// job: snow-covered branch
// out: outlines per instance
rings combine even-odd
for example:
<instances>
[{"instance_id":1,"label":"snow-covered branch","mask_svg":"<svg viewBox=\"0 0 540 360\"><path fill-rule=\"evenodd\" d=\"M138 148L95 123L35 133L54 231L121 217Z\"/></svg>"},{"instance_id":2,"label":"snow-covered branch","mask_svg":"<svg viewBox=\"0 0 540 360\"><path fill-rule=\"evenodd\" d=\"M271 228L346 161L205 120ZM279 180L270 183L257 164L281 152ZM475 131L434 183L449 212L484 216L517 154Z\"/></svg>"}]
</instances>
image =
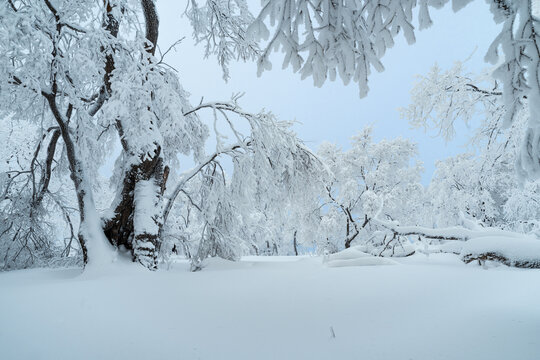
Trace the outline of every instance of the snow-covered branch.
<instances>
[{"instance_id":1,"label":"snow-covered branch","mask_svg":"<svg viewBox=\"0 0 540 360\"><path fill-rule=\"evenodd\" d=\"M243 147L239 144L235 144L214 153L203 160L200 164L186 172L182 174L180 180L176 185L165 206L163 214L163 224L165 225L170 212L178 195L184 188L187 182L200 172L204 167L215 161L217 157L223 154L230 154L239 149Z\"/></svg>"},{"instance_id":2,"label":"snow-covered branch","mask_svg":"<svg viewBox=\"0 0 540 360\"><path fill-rule=\"evenodd\" d=\"M389 230L397 235L406 236L414 235L432 239L447 240L460 240L464 241L475 238L490 236L502 236L510 238L518 238L524 235L517 233L494 228L483 228L474 230L463 227L436 228L436 229L418 226L402 226L396 223L397 222L386 221L375 218L372 222Z\"/></svg>"}]
</instances>

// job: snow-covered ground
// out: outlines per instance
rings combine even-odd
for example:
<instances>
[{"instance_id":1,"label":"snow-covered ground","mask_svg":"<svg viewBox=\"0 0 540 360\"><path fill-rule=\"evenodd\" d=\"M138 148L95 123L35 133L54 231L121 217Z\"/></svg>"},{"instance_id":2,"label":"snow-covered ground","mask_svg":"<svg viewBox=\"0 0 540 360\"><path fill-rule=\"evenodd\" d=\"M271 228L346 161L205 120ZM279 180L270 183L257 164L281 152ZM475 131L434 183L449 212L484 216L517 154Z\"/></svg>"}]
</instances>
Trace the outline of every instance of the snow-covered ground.
<instances>
[{"instance_id":1,"label":"snow-covered ground","mask_svg":"<svg viewBox=\"0 0 540 360\"><path fill-rule=\"evenodd\" d=\"M487 268L472 264L464 265L457 256L447 254L417 255L397 260L397 264L382 266L327 266L320 257L305 258L246 258L237 263L213 259L202 272L190 273L186 263L174 264L170 270L150 272L137 265L117 263L109 275L80 274L80 270L41 269L0 273L0 359L329 359L412 359L416 360L457 359L503 359L540 360L540 270L524 270L500 266Z\"/></svg>"}]
</instances>

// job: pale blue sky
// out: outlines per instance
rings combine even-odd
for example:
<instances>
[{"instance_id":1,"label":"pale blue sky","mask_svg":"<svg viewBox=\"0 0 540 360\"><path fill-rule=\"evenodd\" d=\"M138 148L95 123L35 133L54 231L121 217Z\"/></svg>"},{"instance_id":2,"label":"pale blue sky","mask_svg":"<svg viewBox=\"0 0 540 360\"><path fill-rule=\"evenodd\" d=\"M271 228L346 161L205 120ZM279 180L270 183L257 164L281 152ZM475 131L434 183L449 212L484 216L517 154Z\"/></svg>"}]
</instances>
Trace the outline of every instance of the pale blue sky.
<instances>
[{"instance_id":1,"label":"pale blue sky","mask_svg":"<svg viewBox=\"0 0 540 360\"><path fill-rule=\"evenodd\" d=\"M474 53L468 63L468 70L476 72L488 66L483 61L483 57L498 31L485 1L476 0L457 13L453 12L449 4L444 9L432 11L433 27L417 32L417 42L409 47L400 35L394 47L388 51L382 61L386 69L383 73L372 73L369 79L370 92L366 98L359 99L357 84L352 83L345 87L339 79L335 82L328 82L321 88L314 87L311 79L303 80L289 68L281 70L281 54L275 54L272 71L266 72L258 78L255 63L238 63L231 66L231 78L227 84L222 79L221 70L215 58L203 60L203 46L194 47L191 38L191 30L185 17L181 17L186 5L186 1L160 0L158 6L160 17L160 45L163 50L180 37L187 37L178 48L168 56L167 62L179 70L179 75L184 88L192 94L191 101L197 104L203 95L206 101L229 99L232 93L247 92L240 102L246 110L256 112L262 108L270 110L283 120L296 120L302 123L294 127L299 136L313 149L325 140L339 144L346 149L351 136L369 124L373 124L375 140L400 136L409 138L419 144L420 159L424 164L426 170L423 179L426 184L433 173L435 161L464 151L470 130L463 124L459 125L456 139L448 144L434 132L426 134L422 129L411 129L406 120L400 119L398 108L407 106L410 100L410 93L416 74L425 74L435 62L443 69L447 69L457 60L464 60ZM254 5L258 4L258 0L253 0Z\"/></svg>"}]
</instances>

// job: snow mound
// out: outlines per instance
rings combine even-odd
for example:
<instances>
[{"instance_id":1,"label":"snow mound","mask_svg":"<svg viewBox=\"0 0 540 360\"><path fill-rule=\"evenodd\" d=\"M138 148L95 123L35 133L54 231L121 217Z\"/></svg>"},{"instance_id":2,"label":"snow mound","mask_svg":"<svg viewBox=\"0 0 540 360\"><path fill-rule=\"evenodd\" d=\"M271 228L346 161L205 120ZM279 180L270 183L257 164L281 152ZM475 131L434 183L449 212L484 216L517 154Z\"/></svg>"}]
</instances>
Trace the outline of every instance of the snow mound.
<instances>
[{"instance_id":1,"label":"snow mound","mask_svg":"<svg viewBox=\"0 0 540 360\"><path fill-rule=\"evenodd\" d=\"M361 246L355 246L337 253L329 255L325 260L327 266L330 267L362 266L387 265L394 265L398 263L388 258L374 256L362 251L363 247Z\"/></svg>"},{"instance_id":2,"label":"snow mound","mask_svg":"<svg viewBox=\"0 0 540 360\"><path fill-rule=\"evenodd\" d=\"M481 261L489 260L501 262L506 265L522 268L540 268L540 240L525 235L521 237L514 237L494 236L475 238L466 241L461 252L461 257L464 262L469 263L476 260Z\"/></svg>"}]
</instances>

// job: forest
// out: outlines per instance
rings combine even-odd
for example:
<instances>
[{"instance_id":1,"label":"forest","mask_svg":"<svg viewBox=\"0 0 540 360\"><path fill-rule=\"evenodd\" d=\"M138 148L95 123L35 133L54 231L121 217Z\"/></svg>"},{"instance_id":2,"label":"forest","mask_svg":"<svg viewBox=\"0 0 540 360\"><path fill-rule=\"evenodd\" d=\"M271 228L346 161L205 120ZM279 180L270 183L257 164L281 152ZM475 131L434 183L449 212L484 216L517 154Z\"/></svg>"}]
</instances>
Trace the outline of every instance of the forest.
<instances>
[{"instance_id":1,"label":"forest","mask_svg":"<svg viewBox=\"0 0 540 360\"><path fill-rule=\"evenodd\" d=\"M441 144L461 135L457 128L467 125L470 146L453 156L437 160L432 177L426 182L418 141L401 136L381 139L374 135L377 124L359 124L346 145L327 141L313 145L296 134L295 121L281 118L270 109L251 106L244 93L227 94L221 99L193 99L182 81L182 72L191 72L209 85L231 79L230 67L240 62L256 64L258 77L282 65L284 74L324 87L329 82L353 83L360 99L370 97L370 77L385 70L385 54L402 38L413 48L419 31L430 32L434 13L450 5L456 19L472 0L186 0L180 17L190 23L189 36L220 69L222 79L211 79L198 69L176 69L168 60L187 50L181 38L165 47L161 42L160 14L156 0L2 0L0 7L0 219L0 299L0 358L4 347L6 359L117 358L428 359L536 359L540 358L540 57L540 5L534 0L487 0L486 10L499 29L485 55L486 71L471 72L465 59L455 59L452 67L431 66L410 85L410 102L398 110L401 119L415 129L434 129ZM354 311L368 312L381 312L380 322L366 314L356 320L345 321ZM443 341L429 330L436 325L425 319L441 322ZM411 329L425 338L425 346L406 337ZM203 327L221 327L231 332L226 335ZM97 334L99 326L110 326L110 333ZM371 323L366 329L355 328L363 319ZM465 332L460 328L470 321L477 324ZM262 352L265 342L280 347ZM89 337L100 346L81 345ZM29 328L37 340L25 340ZM315 332L321 320L324 336ZM161 350L147 348L163 343ZM453 343L468 344L457 350Z\"/></svg>"}]
</instances>

